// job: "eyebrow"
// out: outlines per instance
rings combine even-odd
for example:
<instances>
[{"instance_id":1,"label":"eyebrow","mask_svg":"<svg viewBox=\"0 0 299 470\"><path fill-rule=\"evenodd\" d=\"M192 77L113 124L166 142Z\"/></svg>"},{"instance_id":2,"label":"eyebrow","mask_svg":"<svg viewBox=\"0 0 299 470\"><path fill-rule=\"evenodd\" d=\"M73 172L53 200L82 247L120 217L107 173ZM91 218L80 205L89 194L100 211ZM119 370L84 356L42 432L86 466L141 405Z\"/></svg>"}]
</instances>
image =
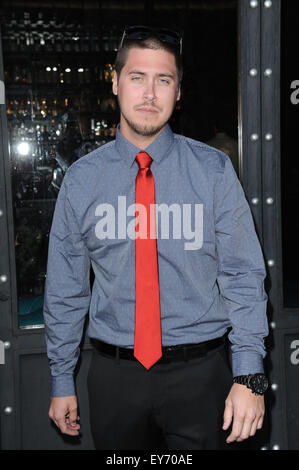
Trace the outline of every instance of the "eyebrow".
<instances>
[{"instance_id":1,"label":"eyebrow","mask_svg":"<svg viewBox=\"0 0 299 470\"><path fill-rule=\"evenodd\" d=\"M159 73L158 76L161 77L166 77L170 78L174 80L175 79L175 75L171 73ZM128 75L135 74L144 75L142 76L146 75L145 73L138 70L133 70L129 72Z\"/></svg>"},{"instance_id":2,"label":"eyebrow","mask_svg":"<svg viewBox=\"0 0 299 470\"><path fill-rule=\"evenodd\" d=\"M172 79L176 78L175 77L172 73L161 73L157 75L160 77L168 77Z\"/></svg>"}]
</instances>

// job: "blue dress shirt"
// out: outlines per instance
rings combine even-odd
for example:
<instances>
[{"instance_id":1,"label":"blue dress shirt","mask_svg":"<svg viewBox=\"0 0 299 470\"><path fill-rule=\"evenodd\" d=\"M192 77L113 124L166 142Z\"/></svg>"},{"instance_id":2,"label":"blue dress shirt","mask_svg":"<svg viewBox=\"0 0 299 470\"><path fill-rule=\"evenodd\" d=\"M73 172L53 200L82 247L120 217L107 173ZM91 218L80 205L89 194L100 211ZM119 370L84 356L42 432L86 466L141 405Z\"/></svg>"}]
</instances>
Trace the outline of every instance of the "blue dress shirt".
<instances>
[{"instance_id":1,"label":"blue dress shirt","mask_svg":"<svg viewBox=\"0 0 299 470\"><path fill-rule=\"evenodd\" d=\"M137 153L144 149L152 158L151 168L155 183L155 203L169 209L168 218L157 210L157 241L159 273L162 335L162 346L201 342L221 336L231 327L229 337L231 344L233 376L263 371L263 359L265 355L264 339L268 332L266 309L268 298L264 290L265 266L261 248L256 234L250 209L229 157L220 151L196 140L173 133L169 125L146 149L137 148L122 135L118 124L116 139L82 157L71 165L66 172L56 203L50 234L44 307L45 331L52 378L51 396L63 396L75 394L73 374L78 357L85 317L89 310L88 335L108 343L128 348L134 348L135 292L135 239L124 230L125 224L133 226L134 213L128 209L135 201L135 180L138 172ZM171 208L182 209L184 205L190 209L191 221L190 230L182 230L179 237ZM196 223L202 230L202 237L192 244L189 231L195 231ZM116 216L109 219L109 236L102 235L108 225L104 223L108 213ZM90 287L90 264L95 276L92 293Z\"/></svg>"}]
</instances>

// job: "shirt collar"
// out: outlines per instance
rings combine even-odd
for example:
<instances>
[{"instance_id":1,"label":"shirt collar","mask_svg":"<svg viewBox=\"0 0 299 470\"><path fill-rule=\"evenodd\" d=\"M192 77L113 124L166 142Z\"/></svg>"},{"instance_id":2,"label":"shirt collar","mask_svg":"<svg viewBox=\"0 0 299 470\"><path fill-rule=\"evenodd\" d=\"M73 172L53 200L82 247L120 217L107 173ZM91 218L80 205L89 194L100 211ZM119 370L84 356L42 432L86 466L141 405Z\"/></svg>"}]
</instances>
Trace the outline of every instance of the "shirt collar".
<instances>
[{"instance_id":1,"label":"shirt collar","mask_svg":"<svg viewBox=\"0 0 299 470\"><path fill-rule=\"evenodd\" d=\"M116 131L116 138L115 142L116 148L119 153L123 158L128 166L132 166L135 160L137 154L141 151L147 152L156 163L160 163L163 158L169 151L174 139L173 133L168 123L163 131L149 146L144 149L140 149L126 139L122 134L120 130L120 124L118 124Z\"/></svg>"}]
</instances>

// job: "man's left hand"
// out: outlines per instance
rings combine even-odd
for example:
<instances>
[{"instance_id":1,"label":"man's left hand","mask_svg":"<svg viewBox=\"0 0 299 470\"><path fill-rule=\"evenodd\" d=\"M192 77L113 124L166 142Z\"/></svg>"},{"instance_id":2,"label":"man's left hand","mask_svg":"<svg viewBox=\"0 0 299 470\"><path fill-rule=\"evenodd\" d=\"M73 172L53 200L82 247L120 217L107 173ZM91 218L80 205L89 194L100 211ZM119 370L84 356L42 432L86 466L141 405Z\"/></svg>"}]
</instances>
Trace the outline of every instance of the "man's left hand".
<instances>
[{"instance_id":1,"label":"man's left hand","mask_svg":"<svg viewBox=\"0 0 299 470\"><path fill-rule=\"evenodd\" d=\"M263 422L265 410L264 399L264 395L256 395L244 385L234 383L225 402L224 420L222 429L227 430L233 421L232 431L226 440L227 444L235 441L240 442L255 434L257 429L261 429Z\"/></svg>"}]
</instances>

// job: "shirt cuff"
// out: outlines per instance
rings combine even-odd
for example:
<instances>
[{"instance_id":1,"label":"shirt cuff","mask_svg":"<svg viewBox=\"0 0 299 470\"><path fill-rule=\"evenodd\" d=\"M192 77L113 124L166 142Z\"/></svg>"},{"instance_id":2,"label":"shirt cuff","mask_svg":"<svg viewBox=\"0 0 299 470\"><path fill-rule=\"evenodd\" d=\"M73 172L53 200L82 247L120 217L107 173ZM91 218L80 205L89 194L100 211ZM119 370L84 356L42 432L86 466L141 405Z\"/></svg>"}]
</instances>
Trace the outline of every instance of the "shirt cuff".
<instances>
[{"instance_id":1,"label":"shirt cuff","mask_svg":"<svg viewBox=\"0 0 299 470\"><path fill-rule=\"evenodd\" d=\"M51 376L51 397L61 397L74 395L76 394L73 374L61 374L63 375L55 376Z\"/></svg>"},{"instance_id":2,"label":"shirt cuff","mask_svg":"<svg viewBox=\"0 0 299 470\"><path fill-rule=\"evenodd\" d=\"M232 361L232 371L233 377L244 375L259 373L264 373L263 358L260 354L253 352L248 352L244 351L242 352L234 352L231 357Z\"/></svg>"}]
</instances>

